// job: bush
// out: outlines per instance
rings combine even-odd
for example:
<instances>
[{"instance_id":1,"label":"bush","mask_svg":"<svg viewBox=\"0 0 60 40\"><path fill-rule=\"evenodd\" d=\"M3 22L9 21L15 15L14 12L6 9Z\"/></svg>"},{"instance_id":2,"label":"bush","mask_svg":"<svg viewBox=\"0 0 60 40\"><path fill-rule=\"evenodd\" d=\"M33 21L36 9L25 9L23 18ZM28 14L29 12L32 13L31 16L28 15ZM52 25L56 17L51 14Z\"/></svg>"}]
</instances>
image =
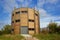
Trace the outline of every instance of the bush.
<instances>
[{"instance_id":1,"label":"bush","mask_svg":"<svg viewBox=\"0 0 60 40\"><path fill-rule=\"evenodd\" d=\"M3 34L11 34L11 25L5 25L2 30L1 30Z\"/></svg>"},{"instance_id":2,"label":"bush","mask_svg":"<svg viewBox=\"0 0 60 40\"><path fill-rule=\"evenodd\" d=\"M32 35L35 37L39 39L40 40L60 40L60 35L58 34L39 34L35 35Z\"/></svg>"},{"instance_id":3,"label":"bush","mask_svg":"<svg viewBox=\"0 0 60 40\"><path fill-rule=\"evenodd\" d=\"M3 34L1 30L0 33L1 36Z\"/></svg>"},{"instance_id":4,"label":"bush","mask_svg":"<svg viewBox=\"0 0 60 40\"><path fill-rule=\"evenodd\" d=\"M48 24L49 32L50 33L56 33L56 28L58 27L57 24L58 23L50 23Z\"/></svg>"},{"instance_id":5,"label":"bush","mask_svg":"<svg viewBox=\"0 0 60 40\"><path fill-rule=\"evenodd\" d=\"M0 40L19 40L24 39L24 37L20 35L1 35L0 38Z\"/></svg>"}]
</instances>

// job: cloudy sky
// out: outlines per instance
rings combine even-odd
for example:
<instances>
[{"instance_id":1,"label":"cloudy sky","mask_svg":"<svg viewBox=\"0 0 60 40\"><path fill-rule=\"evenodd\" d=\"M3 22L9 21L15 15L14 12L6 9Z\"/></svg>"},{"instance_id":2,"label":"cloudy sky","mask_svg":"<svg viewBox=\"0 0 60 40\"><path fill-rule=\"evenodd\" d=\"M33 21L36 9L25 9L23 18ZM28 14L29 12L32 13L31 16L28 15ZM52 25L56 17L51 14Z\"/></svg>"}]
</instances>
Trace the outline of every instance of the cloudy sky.
<instances>
[{"instance_id":1,"label":"cloudy sky","mask_svg":"<svg viewBox=\"0 0 60 40\"><path fill-rule=\"evenodd\" d=\"M36 10L39 10L40 16L40 26L41 28L46 27L51 20L52 20L58 23L59 25L60 23L60 0L0 0L0 29L4 27L3 26L7 24L11 24L11 14L14 9L14 7L18 8L22 7L26 7L33 8L35 7Z\"/></svg>"}]
</instances>

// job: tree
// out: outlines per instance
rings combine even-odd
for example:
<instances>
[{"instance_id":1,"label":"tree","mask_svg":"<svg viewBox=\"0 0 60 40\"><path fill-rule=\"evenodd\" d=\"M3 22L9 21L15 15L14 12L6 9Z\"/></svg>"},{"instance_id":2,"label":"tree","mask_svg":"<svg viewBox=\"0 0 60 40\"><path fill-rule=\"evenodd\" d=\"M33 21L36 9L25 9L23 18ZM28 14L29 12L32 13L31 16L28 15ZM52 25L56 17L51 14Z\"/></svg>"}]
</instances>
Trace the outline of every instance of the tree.
<instances>
[{"instance_id":1,"label":"tree","mask_svg":"<svg viewBox=\"0 0 60 40\"><path fill-rule=\"evenodd\" d=\"M56 28L56 32L60 34L60 25Z\"/></svg>"},{"instance_id":2,"label":"tree","mask_svg":"<svg viewBox=\"0 0 60 40\"><path fill-rule=\"evenodd\" d=\"M2 31L0 29L0 35L2 35Z\"/></svg>"},{"instance_id":3,"label":"tree","mask_svg":"<svg viewBox=\"0 0 60 40\"><path fill-rule=\"evenodd\" d=\"M56 33L57 24L58 23L52 22L48 24L49 32L50 33Z\"/></svg>"},{"instance_id":4,"label":"tree","mask_svg":"<svg viewBox=\"0 0 60 40\"><path fill-rule=\"evenodd\" d=\"M41 29L43 30L41 32L45 34L49 33L48 32L48 28L46 27Z\"/></svg>"},{"instance_id":5,"label":"tree","mask_svg":"<svg viewBox=\"0 0 60 40\"><path fill-rule=\"evenodd\" d=\"M5 25L2 30L3 34L10 34L11 32L11 25Z\"/></svg>"}]
</instances>

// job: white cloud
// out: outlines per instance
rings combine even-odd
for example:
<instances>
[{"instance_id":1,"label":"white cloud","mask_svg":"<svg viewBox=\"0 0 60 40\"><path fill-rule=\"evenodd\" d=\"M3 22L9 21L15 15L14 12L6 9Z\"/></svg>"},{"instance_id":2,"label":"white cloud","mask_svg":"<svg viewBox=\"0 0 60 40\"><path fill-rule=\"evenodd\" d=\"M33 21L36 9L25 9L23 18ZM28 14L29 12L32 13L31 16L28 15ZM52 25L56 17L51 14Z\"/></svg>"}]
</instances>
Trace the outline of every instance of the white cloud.
<instances>
[{"instance_id":1,"label":"white cloud","mask_svg":"<svg viewBox=\"0 0 60 40\"><path fill-rule=\"evenodd\" d=\"M40 22L40 28L48 27L46 26L50 23L48 22Z\"/></svg>"},{"instance_id":2,"label":"white cloud","mask_svg":"<svg viewBox=\"0 0 60 40\"><path fill-rule=\"evenodd\" d=\"M42 24L40 24L42 29L42 27L48 27L46 26L50 23L48 22L51 22L51 20L54 22L54 20L59 20L60 18L60 17L50 16L51 17L46 17L40 18L40 22ZM56 23L60 24L60 21L55 21Z\"/></svg>"},{"instance_id":3,"label":"white cloud","mask_svg":"<svg viewBox=\"0 0 60 40\"><path fill-rule=\"evenodd\" d=\"M40 16L40 26L41 28L46 27L47 27L48 24L50 20L49 21L47 17L50 16L47 12L46 10L42 9L39 10Z\"/></svg>"},{"instance_id":4,"label":"white cloud","mask_svg":"<svg viewBox=\"0 0 60 40\"><path fill-rule=\"evenodd\" d=\"M37 7L42 8L44 4L48 3L55 4L59 1L57 0L38 0Z\"/></svg>"},{"instance_id":5,"label":"white cloud","mask_svg":"<svg viewBox=\"0 0 60 40\"><path fill-rule=\"evenodd\" d=\"M49 15L51 14L46 11L47 10L41 9L39 9L40 17L40 26L41 28L46 27L48 26L46 25L50 24L48 23L52 21L51 20L56 22L56 23L60 24L59 22L60 22L60 21L55 21L56 20L60 20L60 17L59 16L55 16Z\"/></svg>"},{"instance_id":6,"label":"white cloud","mask_svg":"<svg viewBox=\"0 0 60 40\"><path fill-rule=\"evenodd\" d=\"M9 24L11 24L11 17L12 9L13 11L14 7L18 7L18 5L15 0L4 0L3 2L2 0L2 5L5 5L2 7L4 8L3 13L9 14L4 18L4 21L0 20L0 27L1 29L4 25ZM4 4L3 3L4 1Z\"/></svg>"},{"instance_id":7,"label":"white cloud","mask_svg":"<svg viewBox=\"0 0 60 40\"><path fill-rule=\"evenodd\" d=\"M33 0L18 0L16 1L22 2L29 1L29 2Z\"/></svg>"},{"instance_id":8,"label":"white cloud","mask_svg":"<svg viewBox=\"0 0 60 40\"><path fill-rule=\"evenodd\" d=\"M51 3L54 4L58 2L58 0L46 0L47 3Z\"/></svg>"},{"instance_id":9,"label":"white cloud","mask_svg":"<svg viewBox=\"0 0 60 40\"><path fill-rule=\"evenodd\" d=\"M3 14L4 13L8 14L4 21L5 24L11 24L11 19L12 9L13 11L14 7L18 7L18 5L15 0L7 0L3 1L5 2L3 9L4 8Z\"/></svg>"},{"instance_id":10,"label":"white cloud","mask_svg":"<svg viewBox=\"0 0 60 40\"><path fill-rule=\"evenodd\" d=\"M39 12L41 17L46 17L51 15L49 14L48 14L46 10L42 9L39 9Z\"/></svg>"},{"instance_id":11,"label":"white cloud","mask_svg":"<svg viewBox=\"0 0 60 40\"><path fill-rule=\"evenodd\" d=\"M28 7L32 1L33 0L15 0L21 3L17 6L22 7Z\"/></svg>"},{"instance_id":12,"label":"white cloud","mask_svg":"<svg viewBox=\"0 0 60 40\"><path fill-rule=\"evenodd\" d=\"M54 22L58 23L60 26L60 21L54 21L55 20L60 20L60 17L50 16L51 17L48 16L46 17L40 18L40 26L41 28L46 27L47 27L47 26L51 21L51 20Z\"/></svg>"},{"instance_id":13,"label":"white cloud","mask_svg":"<svg viewBox=\"0 0 60 40\"><path fill-rule=\"evenodd\" d=\"M40 26L41 28L46 27L47 27L47 26L51 20L54 21L54 20L59 20L60 19L60 17L58 16L53 16L45 10L43 9L43 5L47 3L55 4L59 1L57 0L38 0L37 6L35 6L36 10L39 10L40 16ZM57 23L60 24L60 23L59 23L60 21L57 21L59 22L56 21ZM50 8L51 7L48 7L48 11ZM53 8L54 8L54 7L53 6Z\"/></svg>"},{"instance_id":14,"label":"white cloud","mask_svg":"<svg viewBox=\"0 0 60 40\"><path fill-rule=\"evenodd\" d=\"M24 2L24 0L18 0L16 1L23 2Z\"/></svg>"},{"instance_id":15,"label":"white cloud","mask_svg":"<svg viewBox=\"0 0 60 40\"><path fill-rule=\"evenodd\" d=\"M41 6L42 8L45 3L45 0L38 0L37 7L41 8Z\"/></svg>"},{"instance_id":16,"label":"white cloud","mask_svg":"<svg viewBox=\"0 0 60 40\"><path fill-rule=\"evenodd\" d=\"M15 0L5 0L5 2L4 7L5 5L4 9L8 12L10 13L14 8L14 7L18 8L18 5Z\"/></svg>"}]
</instances>

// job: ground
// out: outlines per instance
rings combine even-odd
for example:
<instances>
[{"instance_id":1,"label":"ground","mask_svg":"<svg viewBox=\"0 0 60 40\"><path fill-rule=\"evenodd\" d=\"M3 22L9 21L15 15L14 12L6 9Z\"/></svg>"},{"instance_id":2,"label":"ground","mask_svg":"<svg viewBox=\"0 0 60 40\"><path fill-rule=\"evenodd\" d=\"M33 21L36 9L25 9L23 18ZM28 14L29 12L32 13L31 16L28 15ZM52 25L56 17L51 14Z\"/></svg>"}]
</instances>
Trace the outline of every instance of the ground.
<instances>
[{"instance_id":1,"label":"ground","mask_svg":"<svg viewBox=\"0 0 60 40\"><path fill-rule=\"evenodd\" d=\"M24 38L23 36L19 35L0 35L0 40L20 40Z\"/></svg>"},{"instance_id":2,"label":"ground","mask_svg":"<svg viewBox=\"0 0 60 40\"><path fill-rule=\"evenodd\" d=\"M0 35L0 40L60 40L60 34L37 34L33 35L29 35L31 36L25 35L26 36L16 35Z\"/></svg>"},{"instance_id":3,"label":"ground","mask_svg":"<svg viewBox=\"0 0 60 40\"><path fill-rule=\"evenodd\" d=\"M35 37L39 39L40 40L60 40L60 34L38 34L36 35L32 35Z\"/></svg>"}]
</instances>

